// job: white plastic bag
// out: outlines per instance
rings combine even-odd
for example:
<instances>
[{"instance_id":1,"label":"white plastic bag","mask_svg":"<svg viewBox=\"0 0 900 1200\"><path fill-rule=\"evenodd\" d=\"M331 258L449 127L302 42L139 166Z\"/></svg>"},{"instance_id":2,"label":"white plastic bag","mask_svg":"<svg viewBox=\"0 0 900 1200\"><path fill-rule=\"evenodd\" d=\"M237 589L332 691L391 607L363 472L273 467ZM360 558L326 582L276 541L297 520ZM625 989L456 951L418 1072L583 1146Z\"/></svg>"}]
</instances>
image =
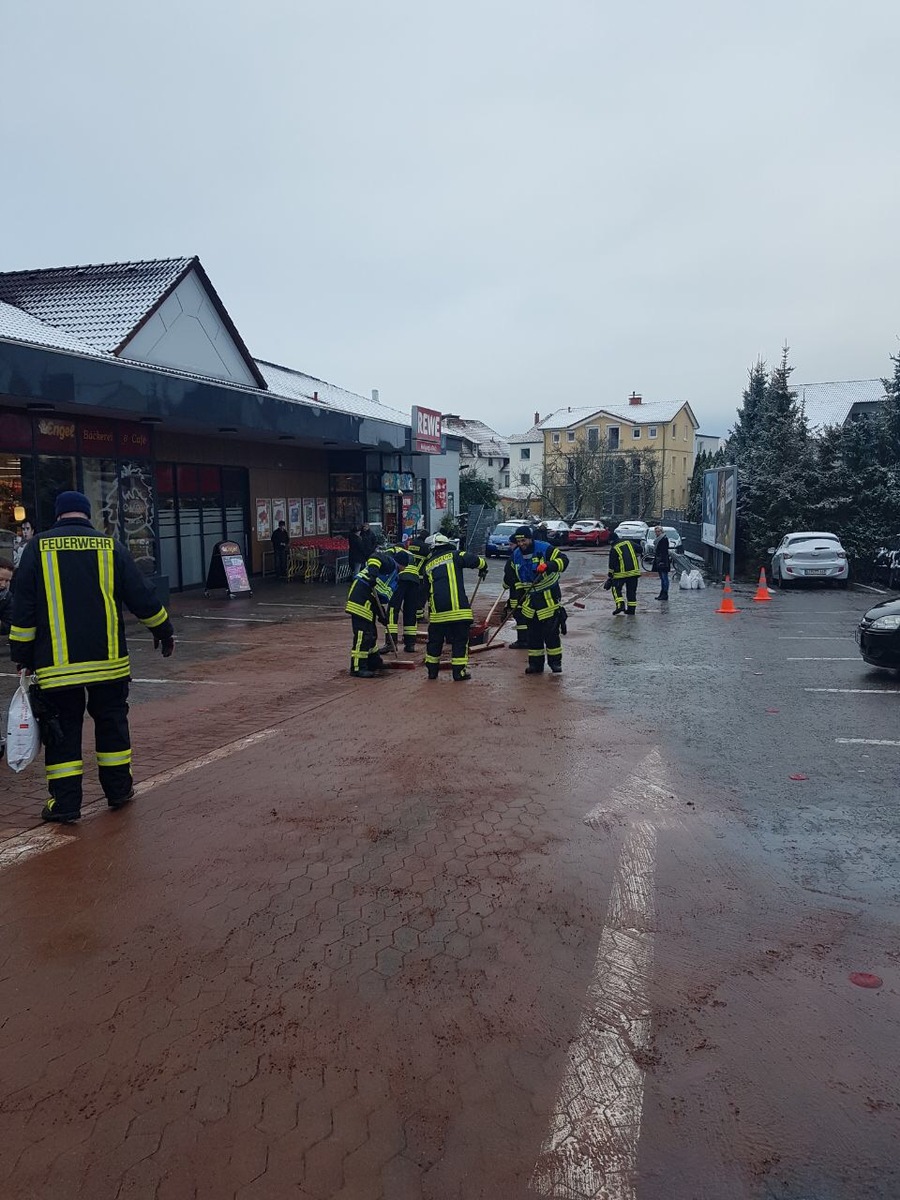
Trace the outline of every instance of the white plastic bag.
<instances>
[{"instance_id":1,"label":"white plastic bag","mask_svg":"<svg viewBox=\"0 0 900 1200\"><path fill-rule=\"evenodd\" d=\"M28 676L24 670L19 675L19 686L10 703L7 722L6 756L10 768L17 773L25 769L38 755L40 747L40 734L37 720L33 714L28 694Z\"/></svg>"},{"instance_id":2,"label":"white plastic bag","mask_svg":"<svg viewBox=\"0 0 900 1200\"><path fill-rule=\"evenodd\" d=\"M702 575L699 569L695 568L688 571L682 572L679 582L679 588L682 590L697 590L704 589L706 585Z\"/></svg>"}]
</instances>

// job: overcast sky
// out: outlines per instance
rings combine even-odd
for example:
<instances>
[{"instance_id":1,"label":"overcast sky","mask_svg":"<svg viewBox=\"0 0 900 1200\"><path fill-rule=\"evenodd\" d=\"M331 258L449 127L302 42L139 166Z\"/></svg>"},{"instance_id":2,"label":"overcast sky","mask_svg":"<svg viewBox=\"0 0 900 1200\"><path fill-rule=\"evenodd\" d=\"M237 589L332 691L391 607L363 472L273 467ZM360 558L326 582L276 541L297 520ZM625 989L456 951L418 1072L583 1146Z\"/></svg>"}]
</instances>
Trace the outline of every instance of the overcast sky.
<instances>
[{"instance_id":1,"label":"overcast sky","mask_svg":"<svg viewBox=\"0 0 900 1200\"><path fill-rule=\"evenodd\" d=\"M536 410L622 401L631 393L690 401L705 432L724 433L731 425L749 365L760 354L774 362L787 339L797 383L888 375L900 332L900 4L893 0L457 0L452 4L420 0L163 0L137 5L101 0L6 3L1 127L5 183L0 189L1 269L198 254L252 352L408 409L414 403L482 418L504 434L526 430Z\"/></svg>"}]
</instances>

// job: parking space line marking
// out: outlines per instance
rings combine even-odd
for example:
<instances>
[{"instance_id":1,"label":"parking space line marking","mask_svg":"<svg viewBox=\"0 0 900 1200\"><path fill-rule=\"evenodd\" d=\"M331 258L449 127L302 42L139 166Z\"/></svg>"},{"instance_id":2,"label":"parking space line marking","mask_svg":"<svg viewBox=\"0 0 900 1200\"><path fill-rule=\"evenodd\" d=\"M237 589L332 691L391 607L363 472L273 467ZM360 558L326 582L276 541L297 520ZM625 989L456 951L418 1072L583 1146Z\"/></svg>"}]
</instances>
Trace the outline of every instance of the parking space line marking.
<instances>
[{"instance_id":1,"label":"parking space line marking","mask_svg":"<svg viewBox=\"0 0 900 1200\"><path fill-rule=\"evenodd\" d=\"M836 744L851 745L870 745L900 747L900 740L857 738L834 738Z\"/></svg>"},{"instance_id":2,"label":"parking space line marking","mask_svg":"<svg viewBox=\"0 0 900 1200\"><path fill-rule=\"evenodd\" d=\"M243 623L247 622L252 623L276 623L274 619L267 618L211 616L194 614L178 614L176 620L194 619L199 620Z\"/></svg>"},{"instance_id":3,"label":"parking space line marking","mask_svg":"<svg viewBox=\"0 0 900 1200\"><path fill-rule=\"evenodd\" d=\"M644 1072L639 1059L651 1041L651 1009L648 990L652 964L656 911L654 878L658 828L664 824L674 798L658 750L651 752L617 795L654 820L636 820L627 836L618 861L603 930L577 1034L569 1046L567 1063L550 1124L531 1179L531 1188L543 1196L589 1200L636 1200L636 1172L643 1108ZM607 812L600 805L587 814L585 822L593 827Z\"/></svg>"},{"instance_id":4,"label":"parking space line marking","mask_svg":"<svg viewBox=\"0 0 900 1200\"><path fill-rule=\"evenodd\" d=\"M788 657L785 661L792 662L862 662L858 655L854 657Z\"/></svg>"},{"instance_id":5,"label":"parking space line marking","mask_svg":"<svg viewBox=\"0 0 900 1200\"><path fill-rule=\"evenodd\" d=\"M846 634L844 635L779 635L777 640L838 640L845 641L852 640L852 634Z\"/></svg>"},{"instance_id":6,"label":"parking space line marking","mask_svg":"<svg viewBox=\"0 0 900 1200\"><path fill-rule=\"evenodd\" d=\"M889 695L900 695L900 689L851 688L811 687L807 687L803 689L806 692L838 694L866 694Z\"/></svg>"},{"instance_id":7,"label":"parking space line marking","mask_svg":"<svg viewBox=\"0 0 900 1200\"><path fill-rule=\"evenodd\" d=\"M42 853L53 850L78 840L71 827L57 826L29 831L7 840L0 850L0 871L23 862ZM141 796L154 789L168 784L194 771L237 753L273 736L279 731L279 725L265 729L224 745L217 749L136 784L134 788L135 796ZM82 806L82 821L107 810L108 806L105 801L98 801Z\"/></svg>"}]
</instances>

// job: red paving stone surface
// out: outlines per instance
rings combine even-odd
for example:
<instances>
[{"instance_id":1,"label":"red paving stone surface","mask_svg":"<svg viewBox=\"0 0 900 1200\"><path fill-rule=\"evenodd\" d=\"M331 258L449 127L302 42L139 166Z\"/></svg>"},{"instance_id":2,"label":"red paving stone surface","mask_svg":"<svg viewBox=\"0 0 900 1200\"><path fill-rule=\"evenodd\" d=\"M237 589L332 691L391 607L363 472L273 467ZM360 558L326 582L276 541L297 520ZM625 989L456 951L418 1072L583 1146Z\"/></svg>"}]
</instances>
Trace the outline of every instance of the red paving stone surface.
<instances>
[{"instance_id":1,"label":"red paving stone surface","mask_svg":"<svg viewBox=\"0 0 900 1200\"><path fill-rule=\"evenodd\" d=\"M520 680L521 657L505 651L481 656L471 685L398 672L381 681L351 683L343 672L346 634L342 621L269 626L205 668L222 686L167 689L134 706L136 742L154 771L247 733L273 727L265 741L149 791L122 814L100 813L74 829L48 831L62 847L5 869L0 897L0 1055L0 1160L11 1196L275 1198L523 1196L555 1094L560 1065L595 953L608 885L608 856L583 836L583 816L596 789L589 781L561 787L566 758L596 717L554 679ZM534 693L497 716L497 699L512 680Z\"/></svg>"}]
</instances>

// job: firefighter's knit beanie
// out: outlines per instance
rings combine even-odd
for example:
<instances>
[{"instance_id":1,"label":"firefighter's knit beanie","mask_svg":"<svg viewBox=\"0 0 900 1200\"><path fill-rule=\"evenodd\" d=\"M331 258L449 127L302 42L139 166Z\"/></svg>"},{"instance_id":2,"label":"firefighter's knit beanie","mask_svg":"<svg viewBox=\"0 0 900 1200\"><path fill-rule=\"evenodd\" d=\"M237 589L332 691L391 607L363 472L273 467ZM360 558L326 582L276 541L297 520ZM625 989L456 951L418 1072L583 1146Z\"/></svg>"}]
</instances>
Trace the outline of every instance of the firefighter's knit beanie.
<instances>
[{"instance_id":1,"label":"firefighter's knit beanie","mask_svg":"<svg viewBox=\"0 0 900 1200\"><path fill-rule=\"evenodd\" d=\"M59 518L62 514L76 512L83 513L86 517L91 518L91 505L89 499L82 493L75 491L65 491L58 494L55 503L55 517Z\"/></svg>"}]
</instances>

